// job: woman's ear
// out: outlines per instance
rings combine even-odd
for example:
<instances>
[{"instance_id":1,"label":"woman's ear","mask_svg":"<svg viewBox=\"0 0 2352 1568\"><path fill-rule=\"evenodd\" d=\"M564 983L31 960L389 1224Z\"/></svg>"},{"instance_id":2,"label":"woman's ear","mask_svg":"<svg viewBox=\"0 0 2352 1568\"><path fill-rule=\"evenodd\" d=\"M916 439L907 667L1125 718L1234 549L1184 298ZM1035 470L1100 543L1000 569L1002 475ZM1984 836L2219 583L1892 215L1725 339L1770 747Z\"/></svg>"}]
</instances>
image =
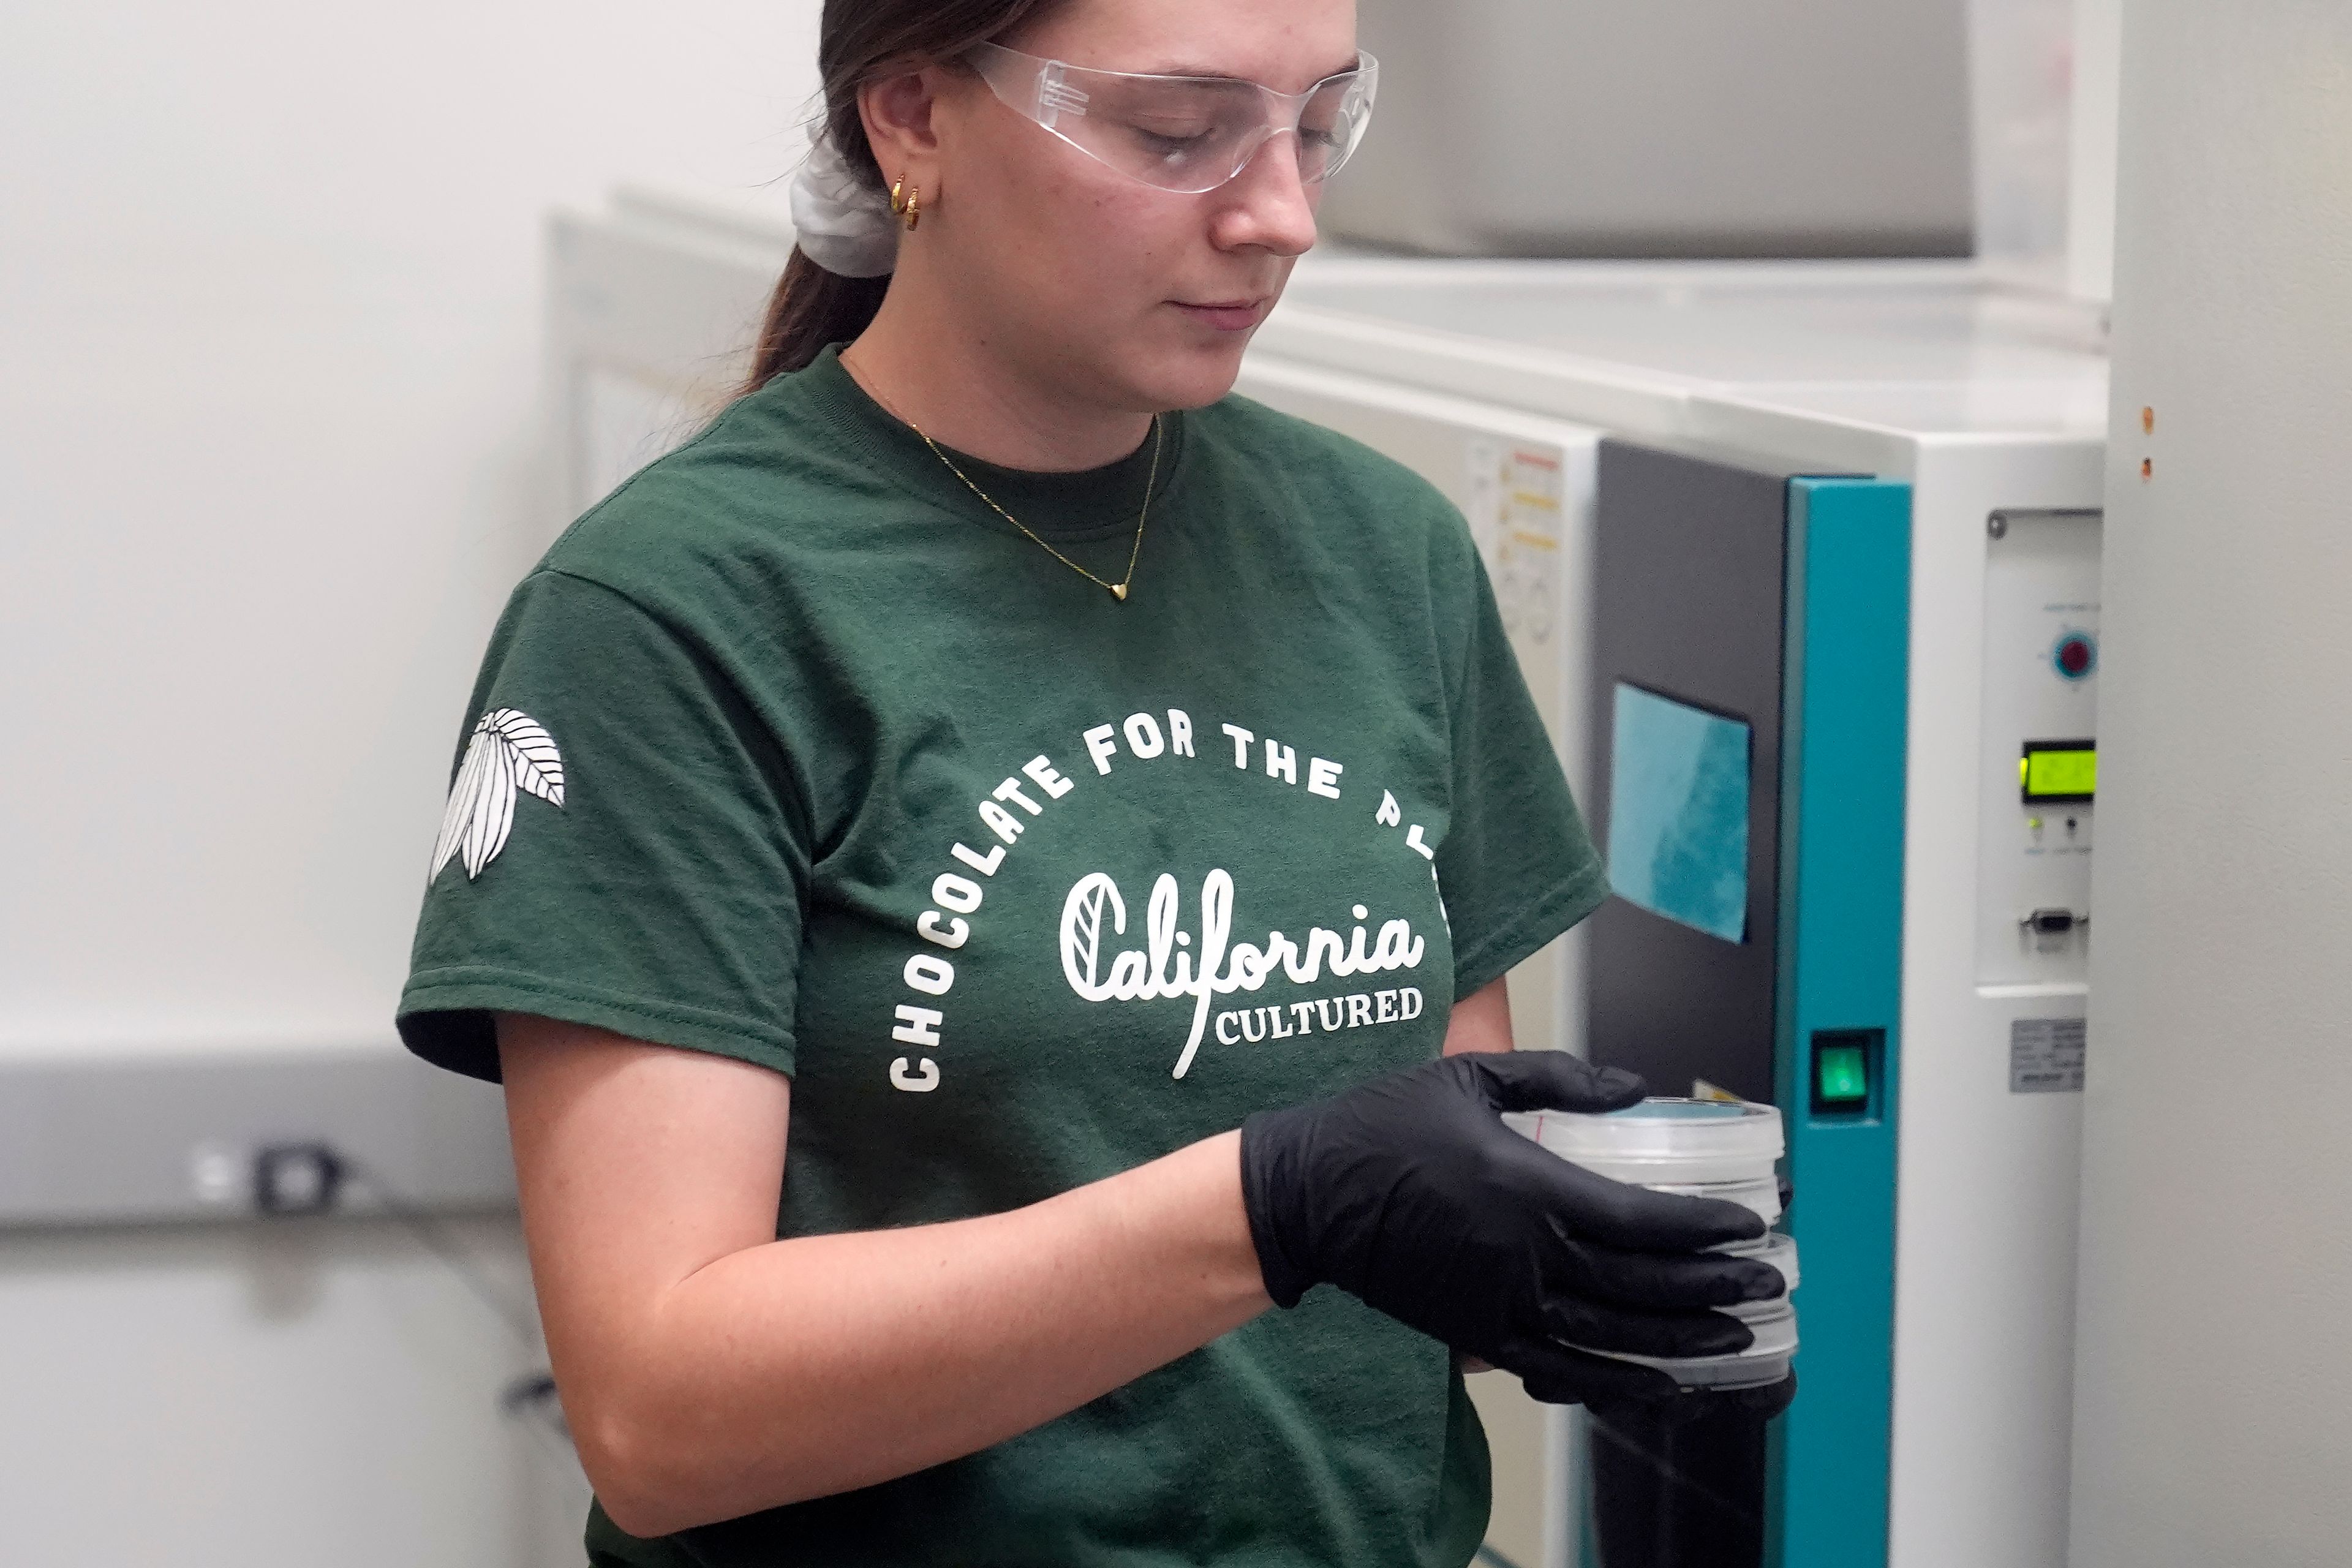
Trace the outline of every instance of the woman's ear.
<instances>
[{"instance_id":1,"label":"woman's ear","mask_svg":"<svg viewBox=\"0 0 2352 1568\"><path fill-rule=\"evenodd\" d=\"M927 205L938 200L939 142L932 116L945 73L940 67L878 77L860 88L858 102L869 143L886 184L901 182L921 190Z\"/></svg>"}]
</instances>

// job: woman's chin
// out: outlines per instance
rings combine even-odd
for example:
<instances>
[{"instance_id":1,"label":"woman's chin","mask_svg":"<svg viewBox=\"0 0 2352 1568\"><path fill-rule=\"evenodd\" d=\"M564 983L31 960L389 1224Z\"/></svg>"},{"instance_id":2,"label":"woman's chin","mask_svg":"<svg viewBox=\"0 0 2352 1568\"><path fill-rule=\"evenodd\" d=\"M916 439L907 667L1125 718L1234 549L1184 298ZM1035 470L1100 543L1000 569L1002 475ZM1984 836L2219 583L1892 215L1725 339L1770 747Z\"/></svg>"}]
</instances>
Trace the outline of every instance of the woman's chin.
<instances>
[{"instance_id":1,"label":"woman's chin","mask_svg":"<svg viewBox=\"0 0 2352 1568\"><path fill-rule=\"evenodd\" d=\"M1192 345L1156 366L1148 382L1155 405L1169 410L1196 408L1213 404L1232 391L1239 374L1246 336L1225 343Z\"/></svg>"}]
</instances>

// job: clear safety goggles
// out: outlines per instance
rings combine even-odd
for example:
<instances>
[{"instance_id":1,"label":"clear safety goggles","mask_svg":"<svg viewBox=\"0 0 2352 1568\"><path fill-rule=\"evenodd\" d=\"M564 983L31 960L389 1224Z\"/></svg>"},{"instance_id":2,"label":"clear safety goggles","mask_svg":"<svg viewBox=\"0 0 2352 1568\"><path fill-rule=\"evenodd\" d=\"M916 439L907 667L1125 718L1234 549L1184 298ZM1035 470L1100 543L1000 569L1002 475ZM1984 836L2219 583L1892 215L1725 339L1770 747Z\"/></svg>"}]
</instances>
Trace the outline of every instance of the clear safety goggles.
<instances>
[{"instance_id":1,"label":"clear safety goggles","mask_svg":"<svg viewBox=\"0 0 2352 1568\"><path fill-rule=\"evenodd\" d=\"M1360 51L1358 66L1291 95L1241 79L1130 73L1084 68L982 42L963 56L1005 105L1104 164L1152 186L1182 195L1212 191L1239 174L1266 141L1285 132L1295 134L1300 179L1309 184L1322 181L1347 161L1361 139L1373 106L1379 62Z\"/></svg>"}]
</instances>

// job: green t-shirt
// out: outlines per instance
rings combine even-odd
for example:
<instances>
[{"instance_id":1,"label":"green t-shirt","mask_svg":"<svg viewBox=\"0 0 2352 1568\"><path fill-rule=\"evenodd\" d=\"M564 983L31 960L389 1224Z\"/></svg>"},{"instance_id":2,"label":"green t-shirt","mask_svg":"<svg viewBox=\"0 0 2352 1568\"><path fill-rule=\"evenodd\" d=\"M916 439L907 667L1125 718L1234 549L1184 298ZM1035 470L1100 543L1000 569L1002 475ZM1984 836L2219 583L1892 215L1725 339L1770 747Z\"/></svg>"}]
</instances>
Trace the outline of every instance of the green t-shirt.
<instances>
[{"instance_id":1,"label":"green t-shirt","mask_svg":"<svg viewBox=\"0 0 2352 1568\"><path fill-rule=\"evenodd\" d=\"M869 401L832 353L746 398L579 521L518 588L494 635L472 700L399 1023L412 1049L446 1068L496 1079L491 1009L538 1014L766 1065L793 1079L779 1237L884 1227L1004 1211L1123 1171L1243 1121L1436 1055L1451 1007L1585 915L1605 894L1599 865L1524 685L1464 521L1428 484L1358 444L1238 397L1166 419L1131 597L1119 603L1001 520L919 438ZM888 1484L641 1542L591 1510L592 1561L646 1565L1444 1565L1466 1563L1485 1531L1488 1480L1485 1438L1444 1347L1326 1288L1040 1429ZM1151 442L1093 472L1042 476L954 458L975 485L1067 556L1118 582L1155 457Z\"/></svg>"}]
</instances>

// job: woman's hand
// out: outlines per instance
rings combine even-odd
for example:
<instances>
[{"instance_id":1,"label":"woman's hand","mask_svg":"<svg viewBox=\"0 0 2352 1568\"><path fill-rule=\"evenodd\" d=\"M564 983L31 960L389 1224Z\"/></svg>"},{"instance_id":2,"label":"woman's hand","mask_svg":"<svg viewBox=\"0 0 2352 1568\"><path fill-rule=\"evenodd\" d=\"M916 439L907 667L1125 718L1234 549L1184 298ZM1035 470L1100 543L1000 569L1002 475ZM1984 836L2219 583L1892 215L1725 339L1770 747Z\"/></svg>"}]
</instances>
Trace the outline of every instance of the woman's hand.
<instances>
[{"instance_id":1,"label":"woman's hand","mask_svg":"<svg viewBox=\"0 0 2352 1568\"><path fill-rule=\"evenodd\" d=\"M1672 1396L1674 1382L1656 1371L1570 1347L1675 1358L1737 1352L1753 1341L1745 1324L1707 1309L1781 1294L1782 1279L1769 1265L1700 1250L1763 1234L1762 1218L1738 1205L1649 1192L1583 1171L1501 1125L1501 1110L1624 1109L1643 1097L1641 1079L1554 1051L1457 1055L1394 1073L1322 1101L1255 1115L1244 1124L1241 1152L1244 1199L1269 1296L1286 1308L1314 1284L1330 1282L1463 1353L1519 1375L1531 1396L1552 1403Z\"/></svg>"}]
</instances>

